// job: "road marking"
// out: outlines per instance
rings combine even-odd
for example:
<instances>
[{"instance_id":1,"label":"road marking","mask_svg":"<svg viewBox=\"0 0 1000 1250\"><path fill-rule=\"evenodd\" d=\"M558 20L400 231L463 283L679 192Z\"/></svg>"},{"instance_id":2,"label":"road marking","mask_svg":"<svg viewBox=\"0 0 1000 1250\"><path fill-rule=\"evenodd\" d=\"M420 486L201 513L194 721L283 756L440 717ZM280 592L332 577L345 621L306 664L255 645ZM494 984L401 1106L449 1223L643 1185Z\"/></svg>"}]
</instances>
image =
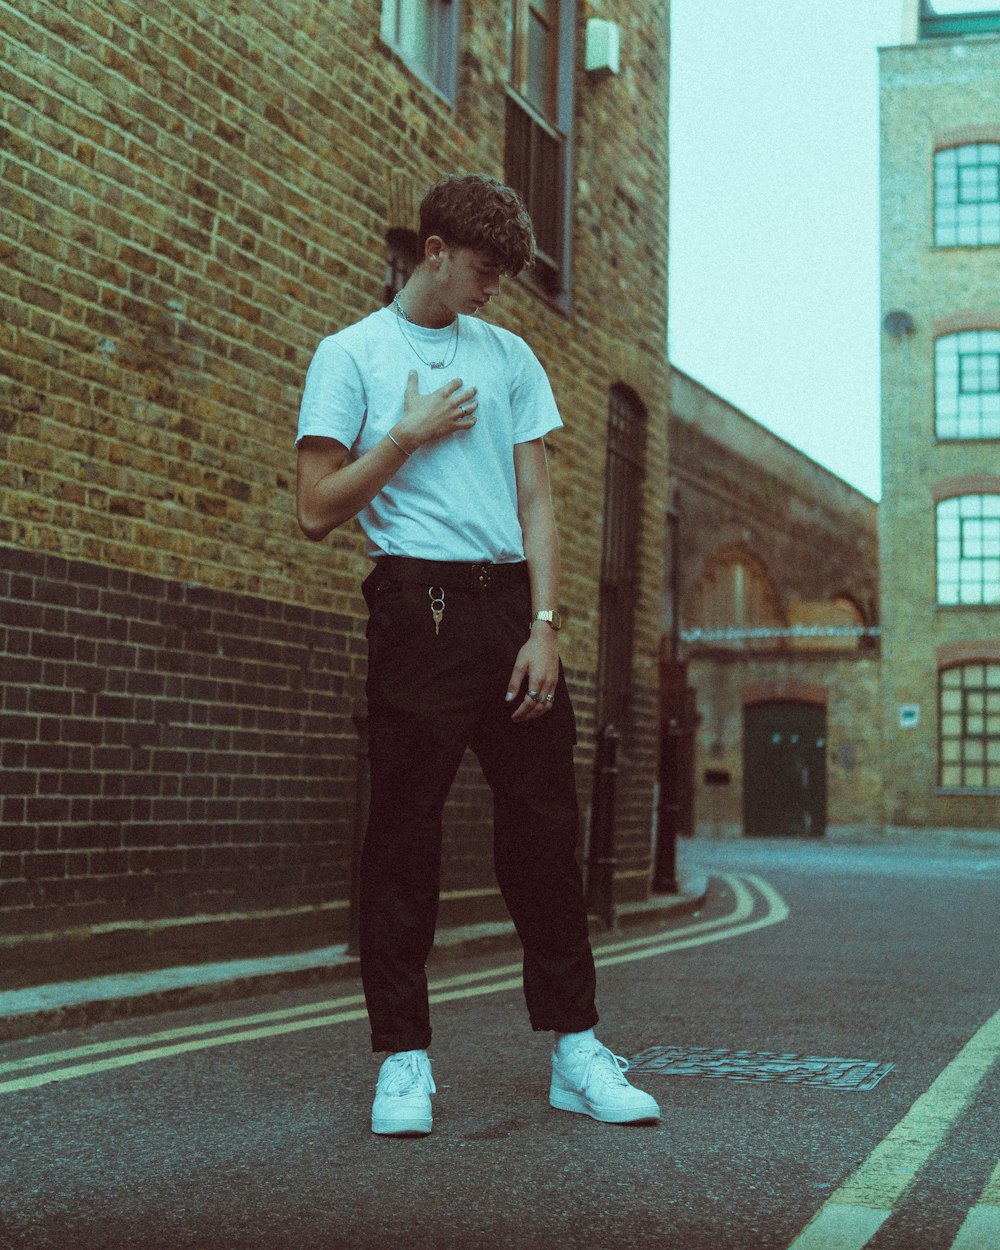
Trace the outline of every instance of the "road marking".
<instances>
[{"instance_id":1,"label":"road marking","mask_svg":"<svg viewBox=\"0 0 1000 1250\"><path fill-rule=\"evenodd\" d=\"M955 1240L952 1244L951 1250L981 1250L985 1247L993 1247L1000 1246L1000 1163L999 1161L978 1202L969 1212Z\"/></svg>"},{"instance_id":2,"label":"road marking","mask_svg":"<svg viewBox=\"0 0 1000 1250\"><path fill-rule=\"evenodd\" d=\"M0 1063L0 1073L19 1072L32 1067L50 1066L57 1063L143 1046L147 1047L176 1040L235 1029L251 1028L272 1022L304 1017L363 1004L363 993L354 993L319 1003L312 1003L266 1012L178 1027L150 1034L113 1039L69 1049L24 1057L17 1060ZM726 916L683 926L687 935L713 930L742 921L753 912L753 896L739 879L727 876L723 878L733 893L735 906ZM513 963L484 970L455 974L431 982L430 991L437 992L455 986L472 984L493 978L520 975L521 963ZM595 951L598 957L651 944L661 944L662 934L602 943Z\"/></svg>"},{"instance_id":3,"label":"road marking","mask_svg":"<svg viewBox=\"0 0 1000 1250\"><path fill-rule=\"evenodd\" d=\"M922 1168L937 1151L969 1106L982 1081L1000 1058L1000 1011L983 1025L852 1176L824 1204L787 1250L861 1250L892 1214ZM1000 1180L995 1173L985 1193L994 1193L992 1182Z\"/></svg>"},{"instance_id":4,"label":"road marking","mask_svg":"<svg viewBox=\"0 0 1000 1250\"><path fill-rule=\"evenodd\" d=\"M184 1026L149 1034L112 1039L65 1050L35 1055L0 1063L0 1074L103 1054L234 1029L259 1026L269 1022L298 1018L364 1004L364 994L356 992L332 1000ZM687 936L712 931L744 921L753 913L753 895L739 878L723 874L722 879L734 895L734 908L724 916L685 925L682 930ZM437 979L429 984L432 992L459 985L466 985L493 978L520 975L522 965L518 962L478 971L461 973ZM595 958L663 942L662 933L635 938L614 940L595 947Z\"/></svg>"},{"instance_id":5,"label":"road marking","mask_svg":"<svg viewBox=\"0 0 1000 1250\"><path fill-rule=\"evenodd\" d=\"M762 895L767 905L767 911L759 919L740 924L730 924L724 931L704 934L696 937L667 942L662 945L648 947L641 951L595 958L595 963L600 967L652 957L656 955L694 947L717 941L724 940L783 922L790 913L789 908L777 891L760 878L747 874L742 880L752 883ZM726 880L732 888L739 883L739 879L726 876Z\"/></svg>"},{"instance_id":6,"label":"road marking","mask_svg":"<svg viewBox=\"0 0 1000 1250\"><path fill-rule=\"evenodd\" d=\"M114 1039L57 1052L27 1057L0 1065L0 1072L24 1073L29 1068L48 1066L49 1070L0 1082L0 1094L17 1092L138 1064L222 1046L247 1042L365 1019L363 994L351 994L323 1004L310 1004L237 1018L180 1027L148 1035ZM733 893L735 906L726 916L685 926L682 931L688 936L665 940L661 934L613 941L595 948L595 963L599 966L640 960L742 935L785 920L790 912L780 895L761 879L751 875L742 879L726 874L722 878ZM436 980L428 986L431 1004L519 989L522 983L521 963L514 963L497 968L458 974ZM766 908L764 916L748 921L756 905L746 882L750 882L762 897ZM83 1059L91 1062L67 1062Z\"/></svg>"}]
</instances>

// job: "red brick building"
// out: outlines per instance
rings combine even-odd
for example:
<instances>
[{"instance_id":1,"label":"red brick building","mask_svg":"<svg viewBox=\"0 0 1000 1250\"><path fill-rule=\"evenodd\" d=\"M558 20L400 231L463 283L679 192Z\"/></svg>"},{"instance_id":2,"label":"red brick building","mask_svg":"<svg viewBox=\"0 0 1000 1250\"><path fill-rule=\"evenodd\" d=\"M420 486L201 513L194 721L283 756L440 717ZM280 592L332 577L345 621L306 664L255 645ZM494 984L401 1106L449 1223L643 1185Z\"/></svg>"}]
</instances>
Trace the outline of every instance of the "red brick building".
<instances>
[{"instance_id":1,"label":"red brick building","mask_svg":"<svg viewBox=\"0 0 1000 1250\"><path fill-rule=\"evenodd\" d=\"M595 735L610 720L623 731L616 828L618 897L641 898L648 889L656 745L656 665L660 634L669 380L666 355L668 5L657 3L581 3L338 0L325 4L64 4L0 0L4 284L0 322L0 931L9 983L72 968L345 939L348 931L353 857L364 812L362 547L353 526L317 548L297 534L292 506L294 425L305 367L319 338L378 306L406 268L419 195L445 169L477 169L502 175L525 190L537 224L543 259L532 278L511 284L493 316L528 339L549 371L567 426L549 442L565 564L563 654L578 709L580 796L589 811ZM488 797L470 761L447 808L444 918L493 916L500 906L490 870Z\"/></svg>"}]
</instances>

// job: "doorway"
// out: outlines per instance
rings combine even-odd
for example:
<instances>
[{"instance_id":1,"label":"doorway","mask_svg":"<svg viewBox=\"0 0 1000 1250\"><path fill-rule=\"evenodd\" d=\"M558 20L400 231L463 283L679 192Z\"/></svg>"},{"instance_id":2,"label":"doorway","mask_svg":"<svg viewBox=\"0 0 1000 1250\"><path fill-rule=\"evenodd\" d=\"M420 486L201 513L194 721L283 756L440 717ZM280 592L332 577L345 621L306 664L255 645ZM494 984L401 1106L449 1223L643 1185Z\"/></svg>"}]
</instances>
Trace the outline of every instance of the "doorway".
<instances>
[{"instance_id":1,"label":"doorway","mask_svg":"<svg viewBox=\"0 0 1000 1250\"><path fill-rule=\"evenodd\" d=\"M822 837L826 829L826 707L820 704L790 701L776 701L749 705L744 708L743 759L743 800L744 834L749 837Z\"/></svg>"}]
</instances>

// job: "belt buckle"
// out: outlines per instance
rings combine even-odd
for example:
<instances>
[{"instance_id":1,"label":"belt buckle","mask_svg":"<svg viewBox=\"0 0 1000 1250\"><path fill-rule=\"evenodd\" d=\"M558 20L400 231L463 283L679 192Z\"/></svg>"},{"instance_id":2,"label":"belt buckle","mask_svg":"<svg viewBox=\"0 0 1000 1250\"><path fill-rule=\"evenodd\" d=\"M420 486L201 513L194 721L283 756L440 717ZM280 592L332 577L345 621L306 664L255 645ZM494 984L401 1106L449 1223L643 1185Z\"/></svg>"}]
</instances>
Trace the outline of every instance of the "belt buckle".
<instances>
[{"instance_id":1,"label":"belt buckle","mask_svg":"<svg viewBox=\"0 0 1000 1250\"><path fill-rule=\"evenodd\" d=\"M488 589L493 579L494 571L491 565L487 564L474 566L473 573L474 583L477 588L481 590Z\"/></svg>"}]
</instances>

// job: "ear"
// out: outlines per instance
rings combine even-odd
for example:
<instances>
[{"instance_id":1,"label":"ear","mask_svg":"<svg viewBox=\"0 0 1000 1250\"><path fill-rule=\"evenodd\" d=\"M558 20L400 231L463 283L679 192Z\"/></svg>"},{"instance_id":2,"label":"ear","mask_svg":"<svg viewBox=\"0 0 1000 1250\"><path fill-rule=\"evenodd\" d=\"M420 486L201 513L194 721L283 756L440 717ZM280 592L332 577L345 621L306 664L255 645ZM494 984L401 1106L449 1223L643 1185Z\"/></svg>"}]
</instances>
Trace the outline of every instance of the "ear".
<instances>
[{"instance_id":1,"label":"ear","mask_svg":"<svg viewBox=\"0 0 1000 1250\"><path fill-rule=\"evenodd\" d=\"M447 250L447 245L442 237L435 235L430 235L425 242L424 253L424 259L428 261L433 265L437 265L442 259L443 255Z\"/></svg>"}]
</instances>

